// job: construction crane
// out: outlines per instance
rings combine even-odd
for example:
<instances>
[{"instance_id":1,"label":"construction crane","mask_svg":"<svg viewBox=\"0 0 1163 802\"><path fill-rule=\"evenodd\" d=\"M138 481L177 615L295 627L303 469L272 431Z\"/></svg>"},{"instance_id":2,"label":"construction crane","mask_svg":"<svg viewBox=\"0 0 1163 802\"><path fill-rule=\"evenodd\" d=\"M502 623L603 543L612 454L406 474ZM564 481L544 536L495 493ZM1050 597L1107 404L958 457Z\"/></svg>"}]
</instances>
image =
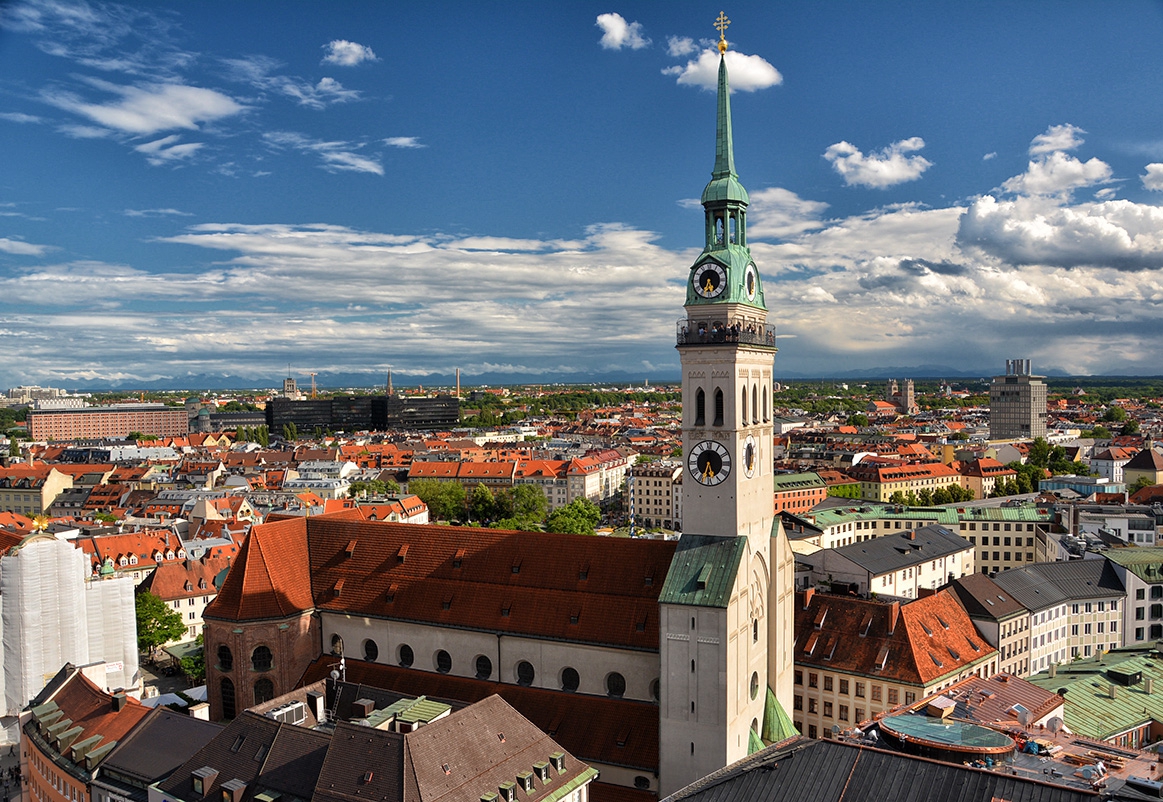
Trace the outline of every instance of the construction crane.
<instances>
[{"instance_id":1,"label":"construction crane","mask_svg":"<svg viewBox=\"0 0 1163 802\"><path fill-rule=\"evenodd\" d=\"M309 375L311 378L311 398L314 399L316 398L316 386L315 377L318 375L317 372L307 372L300 375Z\"/></svg>"}]
</instances>

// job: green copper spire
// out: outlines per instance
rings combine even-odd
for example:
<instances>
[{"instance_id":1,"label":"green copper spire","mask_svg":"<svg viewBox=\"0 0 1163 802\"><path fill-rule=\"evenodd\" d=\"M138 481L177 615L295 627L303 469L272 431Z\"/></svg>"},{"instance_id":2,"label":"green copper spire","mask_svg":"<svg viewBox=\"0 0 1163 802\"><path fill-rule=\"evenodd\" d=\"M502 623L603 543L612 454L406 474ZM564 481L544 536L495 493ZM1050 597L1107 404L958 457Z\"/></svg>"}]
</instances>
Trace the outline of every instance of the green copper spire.
<instances>
[{"instance_id":1,"label":"green copper spire","mask_svg":"<svg viewBox=\"0 0 1163 802\"><path fill-rule=\"evenodd\" d=\"M722 12L715 24L720 32L720 40L718 46L720 53L717 94L716 155L712 178L705 189L702 198L702 203L721 201L734 201L745 205L749 203L748 194L738 179L734 164L729 82L726 61L727 42L724 33L729 21Z\"/></svg>"}]
</instances>

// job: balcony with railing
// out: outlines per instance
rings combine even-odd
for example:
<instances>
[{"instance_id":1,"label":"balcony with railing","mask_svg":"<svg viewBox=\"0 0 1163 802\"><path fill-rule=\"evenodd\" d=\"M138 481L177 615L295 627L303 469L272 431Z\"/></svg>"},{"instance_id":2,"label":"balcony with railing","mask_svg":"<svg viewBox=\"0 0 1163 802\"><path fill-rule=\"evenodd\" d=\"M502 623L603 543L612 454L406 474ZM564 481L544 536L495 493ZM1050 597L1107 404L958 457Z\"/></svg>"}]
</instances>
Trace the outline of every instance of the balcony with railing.
<instances>
[{"instance_id":1,"label":"balcony with railing","mask_svg":"<svg viewBox=\"0 0 1163 802\"><path fill-rule=\"evenodd\" d=\"M770 349L776 349L776 330L774 324L736 323L728 326L716 325L693 324L687 319L681 319L676 322L676 339L677 347L685 347L735 344Z\"/></svg>"}]
</instances>

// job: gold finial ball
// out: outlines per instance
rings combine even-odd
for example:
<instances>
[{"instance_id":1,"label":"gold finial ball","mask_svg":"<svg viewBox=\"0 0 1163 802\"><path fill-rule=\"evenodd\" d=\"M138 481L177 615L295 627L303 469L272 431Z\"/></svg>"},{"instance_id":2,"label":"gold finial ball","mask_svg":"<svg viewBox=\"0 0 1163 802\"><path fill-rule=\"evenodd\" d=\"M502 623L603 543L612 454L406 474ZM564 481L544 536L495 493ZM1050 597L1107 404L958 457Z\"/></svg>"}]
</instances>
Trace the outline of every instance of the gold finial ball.
<instances>
[{"instance_id":1,"label":"gold finial ball","mask_svg":"<svg viewBox=\"0 0 1163 802\"><path fill-rule=\"evenodd\" d=\"M718 44L718 49L721 54L725 54L728 48L728 44L725 38L721 38Z\"/></svg>"}]
</instances>

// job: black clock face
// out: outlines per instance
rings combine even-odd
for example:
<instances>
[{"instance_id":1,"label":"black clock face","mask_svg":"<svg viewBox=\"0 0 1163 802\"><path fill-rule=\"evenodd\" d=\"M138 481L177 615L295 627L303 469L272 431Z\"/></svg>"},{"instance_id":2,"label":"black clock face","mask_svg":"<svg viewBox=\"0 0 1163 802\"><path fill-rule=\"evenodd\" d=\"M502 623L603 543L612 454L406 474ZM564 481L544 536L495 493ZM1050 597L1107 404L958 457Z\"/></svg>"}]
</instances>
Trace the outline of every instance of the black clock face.
<instances>
[{"instance_id":1,"label":"black clock face","mask_svg":"<svg viewBox=\"0 0 1163 802\"><path fill-rule=\"evenodd\" d=\"M745 440L742 451L742 456L743 466L747 477L751 477L754 475L757 462L757 446L753 437L749 435Z\"/></svg>"},{"instance_id":2,"label":"black clock face","mask_svg":"<svg viewBox=\"0 0 1163 802\"><path fill-rule=\"evenodd\" d=\"M694 479L701 484L708 486L714 486L724 481L730 475L731 460L729 451L721 444L711 441L700 441L693 446L687 458L688 469Z\"/></svg>"},{"instance_id":3,"label":"black clock face","mask_svg":"<svg viewBox=\"0 0 1163 802\"><path fill-rule=\"evenodd\" d=\"M705 262L696 269L692 278L694 289L702 298L713 298L722 293L725 287L727 277L724 268L716 262Z\"/></svg>"},{"instance_id":4,"label":"black clock face","mask_svg":"<svg viewBox=\"0 0 1163 802\"><path fill-rule=\"evenodd\" d=\"M748 300L752 301L755 299L757 288L757 275L754 265L749 265L746 271L745 278L745 289Z\"/></svg>"}]
</instances>

